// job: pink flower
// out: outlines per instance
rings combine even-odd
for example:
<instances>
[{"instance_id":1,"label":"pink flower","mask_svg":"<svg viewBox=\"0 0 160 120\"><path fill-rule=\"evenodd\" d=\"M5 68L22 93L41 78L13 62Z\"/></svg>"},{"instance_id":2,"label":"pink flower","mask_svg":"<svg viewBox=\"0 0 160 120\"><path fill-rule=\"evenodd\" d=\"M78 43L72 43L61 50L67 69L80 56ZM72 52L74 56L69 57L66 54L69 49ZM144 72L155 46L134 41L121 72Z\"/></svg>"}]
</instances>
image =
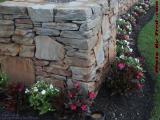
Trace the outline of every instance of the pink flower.
<instances>
[{"instance_id":1,"label":"pink flower","mask_svg":"<svg viewBox=\"0 0 160 120\"><path fill-rule=\"evenodd\" d=\"M86 105L82 105L81 107L82 111L86 111L87 110L87 106Z\"/></svg>"},{"instance_id":2,"label":"pink flower","mask_svg":"<svg viewBox=\"0 0 160 120\"><path fill-rule=\"evenodd\" d=\"M80 89L80 83L78 82L77 81L74 85L74 86L76 89Z\"/></svg>"},{"instance_id":3,"label":"pink flower","mask_svg":"<svg viewBox=\"0 0 160 120\"><path fill-rule=\"evenodd\" d=\"M139 79L143 77L145 75L141 72L138 72L136 75L136 79Z\"/></svg>"},{"instance_id":4,"label":"pink flower","mask_svg":"<svg viewBox=\"0 0 160 120\"><path fill-rule=\"evenodd\" d=\"M90 92L88 93L89 99L93 100L96 96L97 95L93 92Z\"/></svg>"},{"instance_id":5,"label":"pink flower","mask_svg":"<svg viewBox=\"0 0 160 120\"><path fill-rule=\"evenodd\" d=\"M143 85L139 83L137 83L136 86L138 89L142 89L144 85Z\"/></svg>"},{"instance_id":6,"label":"pink flower","mask_svg":"<svg viewBox=\"0 0 160 120\"><path fill-rule=\"evenodd\" d=\"M76 111L77 107L75 104L71 104L70 107L71 110Z\"/></svg>"},{"instance_id":7,"label":"pink flower","mask_svg":"<svg viewBox=\"0 0 160 120\"><path fill-rule=\"evenodd\" d=\"M75 96L73 94L69 92L68 95L69 98L73 98Z\"/></svg>"},{"instance_id":8,"label":"pink flower","mask_svg":"<svg viewBox=\"0 0 160 120\"><path fill-rule=\"evenodd\" d=\"M20 83L18 83L16 87L17 91L19 92L23 92L24 90L24 84Z\"/></svg>"},{"instance_id":9,"label":"pink flower","mask_svg":"<svg viewBox=\"0 0 160 120\"><path fill-rule=\"evenodd\" d=\"M123 63L118 63L117 67L119 67L117 68L121 70L125 68L125 64Z\"/></svg>"}]
</instances>

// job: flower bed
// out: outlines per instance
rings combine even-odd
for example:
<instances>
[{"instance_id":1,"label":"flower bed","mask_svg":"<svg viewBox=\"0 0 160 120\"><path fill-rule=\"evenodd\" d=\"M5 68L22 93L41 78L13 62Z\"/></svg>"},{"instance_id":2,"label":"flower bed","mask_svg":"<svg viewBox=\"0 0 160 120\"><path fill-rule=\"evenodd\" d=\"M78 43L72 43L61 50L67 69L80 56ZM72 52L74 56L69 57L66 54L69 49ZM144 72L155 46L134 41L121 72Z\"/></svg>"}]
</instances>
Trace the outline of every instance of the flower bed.
<instances>
[{"instance_id":1,"label":"flower bed","mask_svg":"<svg viewBox=\"0 0 160 120\"><path fill-rule=\"evenodd\" d=\"M120 17L117 21L117 55L116 59L111 66L111 70L110 70L108 78L107 85L111 90L112 91L112 95L115 94L125 94L131 91L135 90L138 92L142 92L145 80L144 72L146 72L143 69L143 62L144 64L143 58L136 58L133 53L134 52L130 44L131 40L130 39L130 35L132 31L132 28L136 26L136 22L139 17L145 14L146 14L149 9L150 5L149 1L145 1L144 3L140 3L135 5L130 13L125 14L120 16Z\"/></svg>"},{"instance_id":2,"label":"flower bed","mask_svg":"<svg viewBox=\"0 0 160 120\"><path fill-rule=\"evenodd\" d=\"M7 77L3 72L0 76L0 84L7 87L3 88L7 91L4 91L7 96L3 96L5 102L2 102L2 106L6 109L19 113L25 104L23 111L27 105L32 108L40 114L45 114L51 112L52 117L54 110L56 114L61 114L63 119L71 119L75 120L81 119L85 119L85 115L86 116L91 113L90 108L93 106L95 95L94 91L89 91L85 93L78 82L73 83L71 86L66 85L64 90L60 91L55 87L51 84L41 81L39 81L29 88L27 88L21 83L7 84ZM133 55L133 50L130 46L130 35L132 31L132 27L135 25L136 19L135 14L140 15L137 6L135 11L129 14L123 15L121 17L117 22L117 59L113 62L111 70L108 79L107 84L112 90L113 94L117 93L124 94L130 92L131 90L142 91L145 77L144 76L144 72L142 64L143 60L139 58L135 58ZM146 8L140 7L140 8L147 12ZM149 5L148 3L142 3L144 4ZM127 15L129 17L123 17ZM39 119L35 117L34 119ZM131 22L133 19L133 23ZM145 12L142 13L145 14Z\"/></svg>"}]
</instances>

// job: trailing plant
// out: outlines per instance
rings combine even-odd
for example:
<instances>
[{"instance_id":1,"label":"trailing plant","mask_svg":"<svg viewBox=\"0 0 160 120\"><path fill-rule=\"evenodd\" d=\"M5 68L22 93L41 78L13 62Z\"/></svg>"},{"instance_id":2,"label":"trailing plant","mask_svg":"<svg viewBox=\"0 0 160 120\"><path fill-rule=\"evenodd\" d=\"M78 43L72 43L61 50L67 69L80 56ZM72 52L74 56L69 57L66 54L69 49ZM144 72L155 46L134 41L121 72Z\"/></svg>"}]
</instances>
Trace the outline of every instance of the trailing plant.
<instances>
[{"instance_id":1,"label":"trailing plant","mask_svg":"<svg viewBox=\"0 0 160 120\"><path fill-rule=\"evenodd\" d=\"M52 99L54 99L54 97L58 95L60 91L51 84L49 84L43 81L36 81L38 82L34 84L30 89L26 89L25 93L28 95L30 106L34 108L34 110L38 110L40 115L43 114L44 114L50 111L55 111L55 109L53 105L52 104Z\"/></svg>"}]
</instances>

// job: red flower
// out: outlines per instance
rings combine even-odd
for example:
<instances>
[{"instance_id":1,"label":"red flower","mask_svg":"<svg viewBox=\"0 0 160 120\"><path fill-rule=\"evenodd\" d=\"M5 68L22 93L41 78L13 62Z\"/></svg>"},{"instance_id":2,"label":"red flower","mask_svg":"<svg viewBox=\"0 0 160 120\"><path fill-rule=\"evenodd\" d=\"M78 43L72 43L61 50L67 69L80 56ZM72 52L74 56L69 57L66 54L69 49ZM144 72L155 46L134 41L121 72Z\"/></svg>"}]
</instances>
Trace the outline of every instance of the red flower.
<instances>
[{"instance_id":1,"label":"red flower","mask_svg":"<svg viewBox=\"0 0 160 120\"><path fill-rule=\"evenodd\" d=\"M87 110L87 106L86 105L82 105L81 107L82 111L86 111Z\"/></svg>"},{"instance_id":2,"label":"red flower","mask_svg":"<svg viewBox=\"0 0 160 120\"><path fill-rule=\"evenodd\" d=\"M136 86L138 89L142 89L144 85L143 85L139 83L137 83Z\"/></svg>"},{"instance_id":3,"label":"red flower","mask_svg":"<svg viewBox=\"0 0 160 120\"><path fill-rule=\"evenodd\" d=\"M77 107L75 104L71 104L70 107L71 110L76 111Z\"/></svg>"},{"instance_id":4,"label":"red flower","mask_svg":"<svg viewBox=\"0 0 160 120\"><path fill-rule=\"evenodd\" d=\"M73 98L74 97L73 93L70 93L69 91L68 96L69 98Z\"/></svg>"},{"instance_id":5,"label":"red flower","mask_svg":"<svg viewBox=\"0 0 160 120\"><path fill-rule=\"evenodd\" d=\"M18 83L16 87L16 90L21 93L22 92L24 91L24 84L20 83Z\"/></svg>"},{"instance_id":6,"label":"red flower","mask_svg":"<svg viewBox=\"0 0 160 120\"><path fill-rule=\"evenodd\" d=\"M125 35L124 38L125 40L129 40L129 36L127 35Z\"/></svg>"},{"instance_id":7,"label":"red flower","mask_svg":"<svg viewBox=\"0 0 160 120\"><path fill-rule=\"evenodd\" d=\"M88 93L89 99L93 100L96 96L97 95L93 92L90 92Z\"/></svg>"},{"instance_id":8,"label":"red flower","mask_svg":"<svg viewBox=\"0 0 160 120\"><path fill-rule=\"evenodd\" d=\"M125 68L125 64L123 63L118 63L117 67L118 67L119 70L121 70Z\"/></svg>"},{"instance_id":9,"label":"red flower","mask_svg":"<svg viewBox=\"0 0 160 120\"><path fill-rule=\"evenodd\" d=\"M80 89L80 83L78 82L77 81L74 85L74 86L76 89Z\"/></svg>"},{"instance_id":10,"label":"red flower","mask_svg":"<svg viewBox=\"0 0 160 120\"><path fill-rule=\"evenodd\" d=\"M138 72L136 75L136 79L139 79L143 77L144 76L143 72Z\"/></svg>"}]
</instances>

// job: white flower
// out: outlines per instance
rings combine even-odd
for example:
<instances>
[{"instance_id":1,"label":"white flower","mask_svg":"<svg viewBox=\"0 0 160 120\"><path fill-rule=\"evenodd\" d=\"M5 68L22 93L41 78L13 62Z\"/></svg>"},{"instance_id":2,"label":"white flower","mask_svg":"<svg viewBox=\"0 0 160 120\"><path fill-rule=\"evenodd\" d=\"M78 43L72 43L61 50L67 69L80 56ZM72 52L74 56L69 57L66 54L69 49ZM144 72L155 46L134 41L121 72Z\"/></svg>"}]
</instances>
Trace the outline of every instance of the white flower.
<instances>
[{"instance_id":1,"label":"white flower","mask_svg":"<svg viewBox=\"0 0 160 120\"><path fill-rule=\"evenodd\" d=\"M124 41L127 45L128 47L129 43L129 42L125 40Z\"/></svg>"},{"instance_id":2,"label":"white flower","mask_svg":"<svg viewBox=\"0 0 160 120\"><path fill-rule=\"evenodd\" d=\"M139 59L135 58L135 60L138 64L139 63Z\"/></svg>"},{"instance_id":3,"label":"white flower","mask_svg":"<svg viewBox=\"0 0 160 120\"><path fill-rule=\"evenodd\" d=\"M26 94L30 92L29 89L26 89L25 92Z\"/></svg>"},{"instance_id":4,"label":"white flower","mask_svg":"<svg viewBox=\"0 0 160 120\"><path fill-rule=\"evenodd\" d=\"M50 89L53 89L53 85L51 83L50 85Z\"/></svg>"},{"instance_id":5,"label":"white flower","mask_svg":"<svg viewBox=\"0 0 160 120\"><path fill-rule=\"evenodd\" d=\"M128 49L130 50L128 51L133 52L133 49L131 48Z\"/></svg>"},{"instance_id":6,"label":"white flower","mask_svg":"<svg viewBox=\"0 0 160 120\"><path fill-rule=\"evenodd\" d=\"M129 13L128 16L131 16Z\"/></svg>"},{"instance_id":7,"label":"white flower","mask_svg":"<svg viewBox=\"0 0 160 120\"><path fill-rule=\"evenodd\" d=\"M118 20L123 21L123 19L121 18Z\"/></svg>"},{"instance_id":8,"label":"white flower","mask_svg":"<svg viewBox=\"0 0 160 120\"><path fill-rule=\"evenodd\" d=\"M142 7L143 6L138 7L141 9Z\"/></svg>"},{"instance_id":9,"label":"white flower","mask_svg":"<svg viewBox=\"0 0 160 120\"><path fill-rule=\"evenodd\" d=\"M55 91L59 92L59 89L55 88Z\"/></svg>"},{"instance_id":10,"label":"white flower","mask_svg":"<svg viewBox=\"0 0 160 120\"><path fill-rule=\"evenodd\" d=\"M130 25L125 26L129 29L130 27Z\"/></svg>"},{"instance_id":11,"label":"white flower","mask_svg":"<svg viewBox=\"0 0 160 120\"><path fill-rule=\"evenodd\" d=\"M128 33L131 34L131 32Z\"/></svg>"},{"instance_id":12,"label":"white flower","mask_svg":"<svg viewBox=\"0 0 160 120\"><path fill-rule=\"evenodd\" d=\"M37 87L35 87L33 88L34 92L37 92L38 91Z\"/></svg>"},{"instance_id":13,"label":"white flower","mask_svg":"<svg viewBox=\"0 0 160 120\"><path fill-rule=\"evenodd\" d=\"M43 90L41 92L42 95L46 94L46 92L47 91Z\"/></svg>"},{"instance_id":14,"label":"white flower","mask_svg":"<svg viewBox=\"0 0 160 120\"><path fill-rule=\"evenodd\" d=\"M143 70L143 68L139 66L136 67L140 70Z\"/></svg>"},{"instance_id":15,"label":"white flower","mask_svg":"<svg viewBox=\"0 0 160 120\"><path fill-rule=\"evenodd\" d=\"M121 48L124 49L123 45Z\"/></svg>"},{"instance_id":16,"label":"white flower","mask_svg":"<svg viewBox=\"0 0 160 120\"><path fill-rule=\"evenodd\" d=\"M118 58L124 59L124 57L126 56L122 55Z\"/></svg>"}]
</instances>

